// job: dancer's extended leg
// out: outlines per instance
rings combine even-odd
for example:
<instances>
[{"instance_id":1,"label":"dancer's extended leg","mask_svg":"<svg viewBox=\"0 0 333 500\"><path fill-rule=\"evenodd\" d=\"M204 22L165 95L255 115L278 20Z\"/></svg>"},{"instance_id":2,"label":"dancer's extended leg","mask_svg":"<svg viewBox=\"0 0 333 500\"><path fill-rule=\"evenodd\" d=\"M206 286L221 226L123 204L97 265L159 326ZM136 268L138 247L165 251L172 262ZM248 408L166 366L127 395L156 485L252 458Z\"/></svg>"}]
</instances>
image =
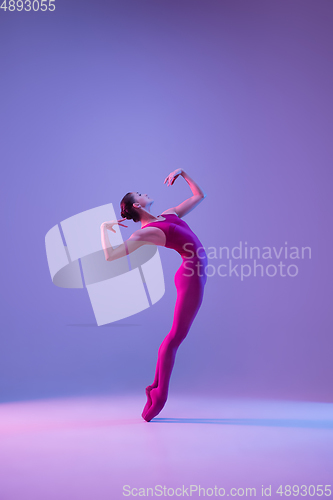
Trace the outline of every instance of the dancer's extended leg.
<instances>
[{"instance_id":1,"label":"dancer's extended leg","mask_svg":"<svg viewBox=\"0 0 333 500\"><path fill-rule=\"evenodd\" d=\"M160 412L167 400L170 379L177 351L180 345L185 338L200 307L202 300L205 280L201 279L197 276L192 277L184 276L184 270L182 265L175 275L175 282L177 289L177 297L172 328L168 335L164 339L158 351L158 358L154 382L149 388L149 397L146 405L142 413L144 419L149 421ZM154 386L157 381L157 387Z\"/></svg>"},{"instance_id":2,"label":"dancer's extended leg","mask_svg":"<svg viewBox=\"0 0 333 500\"><path fill-rule=\"evenodd\" d=\"M145 390L147 398L147 402L142 413L143 419L145 414L148 410L152 403L151 395L150 394L151 390L158 387L159 373L159 365L160 361L158 356L156 367L154 380L152 384L147 386ZM165 338L161 345L163 345L163 344L166 339Z\"/></svg>"},{"instance_id":3,"label":"dancer's extended leg","mask_svg":"<svg viewBox=\"0 0 333 500\"><path fill-rule=\"evenodd\" d=\"M152 389L157 388L158 386L159 376L159 372L160 356L158 356L156 367L154 380L152 384L147 386L145 390L147 398L147 402L142 413L142 417L144 418L144 416L152 404L152 399L150 394ZM167 336L163 341L159 349L159 353L164 343L167 339Z\"/></svg>"}]
</instances>

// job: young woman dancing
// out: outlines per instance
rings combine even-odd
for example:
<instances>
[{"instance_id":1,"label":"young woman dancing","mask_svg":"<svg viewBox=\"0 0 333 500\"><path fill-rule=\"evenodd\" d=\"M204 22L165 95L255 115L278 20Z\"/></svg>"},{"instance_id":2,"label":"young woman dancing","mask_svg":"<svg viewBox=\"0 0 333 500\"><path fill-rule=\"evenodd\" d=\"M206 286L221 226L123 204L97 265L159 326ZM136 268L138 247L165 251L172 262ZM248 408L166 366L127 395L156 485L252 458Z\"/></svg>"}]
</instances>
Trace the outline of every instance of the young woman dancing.
<instances>
[{"instance_id":1,"label":"young woman dancing","mask_svg":"<svg viewBox=\"0 0 333 500\"><path fill-rule=\"evenodd\" d=\"M169 186L173 185L178 176L182 176L190 186L193 195L177 206L168 209L156 217L151 214L150 210L154 200L147 195L136 192L127 193L121 201L121 214L123 218L116 221L105 222L101 225L102 243L106 260L111 261L134 251L143 244L155 244L176 250L184 260L175 275L174 281L177 289L177 296L172 327L160 346L158 352L157 364L153 383L146 388L147 401L141 416L148 422L161 411L167 400L170 379L177 351L180 345L186 337L202 303L204 289L207 279L205 270L207 265L207 256L200 241L187 224L182 217L191 211L204 199L206 195L192 178L183 169L178 169L168 175L164 181ZM128 227L121 223L126 219L132 219L136 222L141 222L141 229L136 231L121 245L115 249L111 247L107 234L107 229L115 232L113 225L118 224L124 227Z\"/></svg>"}]
</instances>

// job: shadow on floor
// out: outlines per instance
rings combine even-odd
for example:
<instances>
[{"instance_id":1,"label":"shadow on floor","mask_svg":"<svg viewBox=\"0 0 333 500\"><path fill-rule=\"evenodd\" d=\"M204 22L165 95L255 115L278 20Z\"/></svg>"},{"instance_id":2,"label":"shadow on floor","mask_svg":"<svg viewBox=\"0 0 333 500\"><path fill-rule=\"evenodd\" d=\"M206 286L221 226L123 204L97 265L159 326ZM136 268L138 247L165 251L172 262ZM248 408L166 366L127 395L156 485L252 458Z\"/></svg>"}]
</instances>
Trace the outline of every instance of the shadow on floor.
<instances>
[{"instance_id":1,"label":"shadow on floor","mask_svg":"<svg viewBox=\"0 0 333 500\"><path fill-rule=\"evenodd\" d=\"M311 420L289 419L243 419L197 418L161 418L155 417L150 423L171 423L204 424L233 425L247 425L269 427L289 427L308 428L329 429L333 429L333 420Z\"/></svg>"},{"instance_id":2,"label":"shadow on floor","mask_svg":"<svg viewBox=\"0 0 333 500\"><path fill-rule=\"evenodd\" d=\"M87 323L88 324L68 324L65 326L78 327L87 327L106 328L123 327L134 326L141 326L141 324L122 323L120 324L107 324L98 326L96 323L91 324Z\"/></svg>"}]
</instances>

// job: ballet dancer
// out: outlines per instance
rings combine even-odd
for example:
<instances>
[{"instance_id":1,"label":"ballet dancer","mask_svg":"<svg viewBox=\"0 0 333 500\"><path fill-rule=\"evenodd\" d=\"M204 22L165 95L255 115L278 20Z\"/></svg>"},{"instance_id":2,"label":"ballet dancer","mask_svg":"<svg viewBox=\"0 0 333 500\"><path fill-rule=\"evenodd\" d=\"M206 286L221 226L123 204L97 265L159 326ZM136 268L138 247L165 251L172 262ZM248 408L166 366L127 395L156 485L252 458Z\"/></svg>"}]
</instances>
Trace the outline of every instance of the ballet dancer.
<instances>
[{"instance_id":1,"label":"ballet dancer","mask_svg":"<svg viewBox=\"0 0 333 500\"><path fill-rule=\"evenodd\" d=\"M183 169L177 169L168 175L164 181L167 186L172 186L178 177L182 176L189 185L193 195L177 206L168 209L156 217L150 212L154 200L147 195L136 192L128 192L120 202L122 220L105 222L101 225L102 243L106 260L111 261L134 251L143 244L154 244L176 250L182 256L182 263L175 275L174 280L177 291L177 296L172 326L170 331L159 347L154 382L146 388L147 401L141 416L148 422L158 415L167 401L170 379L177 351L180 345L186 337L202 303L204 290L207 279L206 271L207 261L207 256L198 238L182 218L186 214L193 210L206 196L195 181ZM111 247L107 234L107 229L116 232L112 227L116 224L125 227L129 227L121 223L126 219L131 219L135 222L141 222L141 229L136 231L121 245L115 249Z\"/></svg>"}]
</instances>

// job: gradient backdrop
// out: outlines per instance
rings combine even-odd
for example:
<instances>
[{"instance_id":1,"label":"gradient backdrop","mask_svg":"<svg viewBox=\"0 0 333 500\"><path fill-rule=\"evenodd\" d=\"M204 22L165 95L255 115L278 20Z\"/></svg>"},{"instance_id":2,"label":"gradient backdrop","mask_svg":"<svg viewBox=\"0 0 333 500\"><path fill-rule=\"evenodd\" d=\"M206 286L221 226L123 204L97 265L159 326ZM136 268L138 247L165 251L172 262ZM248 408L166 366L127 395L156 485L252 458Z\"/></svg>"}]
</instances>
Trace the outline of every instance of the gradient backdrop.
<instances>
[{"instance_id":1,"label":"gradient backdrop","mask_svg":"<svg viewBox=\"0 0 333 500\"><path fill-rule=\"evenodd\" d=\"M145 405L144 387L153 380L158 346L170 329L176 296L173 278L182 258L172 250L160 248L167 292L156 305L132 317L97 328L87 291L56 288L51 281L45 250L45 233L57 223L77 213L112 202L120 219L119 201L130 190L149 194L155 201L151 211L155 216L192 195L183 177L170 188L163 184L165 177L176 168L183 168L208 195L204 201L184 218L206 248L243 245L265 247L312 247L311 259L282 259L285 264L298 264L296 277L209 277L203 303L188 337L179 349L170 387L170 397L177 393L332 402L332 175L333 6L329 0L120 0L114 1L56 0L56 12L0 12L1 72L1 169L2 271L1 304L0 401L10 401L69 395L130 393L141 394ZM120 229L125 240L140 225L128 220L128 229ZM216 266L227 260L209 261ZM260 264L279 263L280 258Z\"/></svg>"}]
</instances>

